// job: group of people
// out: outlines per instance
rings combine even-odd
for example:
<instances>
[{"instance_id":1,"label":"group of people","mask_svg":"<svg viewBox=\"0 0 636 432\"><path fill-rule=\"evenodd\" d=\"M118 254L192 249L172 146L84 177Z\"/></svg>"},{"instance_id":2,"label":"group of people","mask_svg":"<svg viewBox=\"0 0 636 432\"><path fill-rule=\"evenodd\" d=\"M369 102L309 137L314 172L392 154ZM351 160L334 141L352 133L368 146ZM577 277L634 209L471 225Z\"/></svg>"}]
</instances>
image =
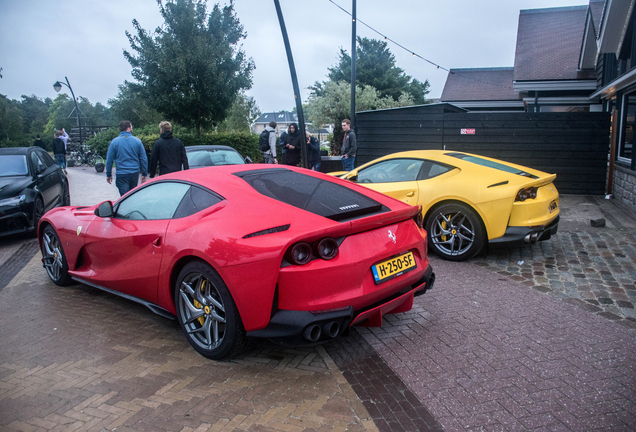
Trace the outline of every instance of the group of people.
<instances>
[{"instance_id":1,"label":"group of people","mask_svg":"<svg viewBox=\"0 0 636 432\"><path fill-rule=\"evenodd\" d=\"M184 143L172 135L172 125L166 121L159 123L160 137L153 145L149 165L144 146L140 139L132 135L132 123L126 119L119 124L120 135L112 140L109 146L106 159L106 175L108 184L112 184L113 178L112 172L114 163L116 167L115 184L121 196L138 185L141 172L141 183L145 182L149 174L150 178L154 178L159 164L159 175L189 169ZM300 165L301 153L301 135L296 123L292 123L280 137L279 143L282 155L282 164L296 166ZM357 149L355 133L350 129L350 120L346 119L342 123L344 134L342 149L342 162L344 170L349 171L353 169ZM57 162L66 171L66 143L69 135L63 130L56 131L53 143L53 151ZM318 172L321 162L319 141L306 131L309 168ZM264 163L277 164L276 122L272 121L265 128L269 133L270 150L263 152ZM43 146L39 135L34 145Z\"/></svg>"},{"instance_id":2,"label":"group of people","mask_svg":"<svg viewBox=\"0 0 636 432\"><path fill-rule=\"evenodd\" d=\"M53 146L53 151L55 159L57 163L63 170L66 174L66 154L67 142L70 136L66 133L64 128L60 131L56 130L54 133ZM33 145L41 148L46 150L46 146L40 135L38 134L35 141Z\"/></svg>"},{"instance_id":3,"label":"group of people","mask_svg":"<svg viewBox=\"0 0 636 432\"><path fill-rule=\"evenodd\" d=\"M112 184L112 174L113 162L116 167L116 176L115 183L121 196L138 185L140 172L141 174L141 183L145 182L149 173L150 179L155 176L159 163L159 175L189 169L189 166L184 144L172 135L172 125L166 121L159 123L160 137L153 145L150 158L150 171L148 167L148 162L145 149L140 139L132 135L132 125L130 121L124 120L119 123L120 135L112 140L107 153L106 164L107 183Z\"/></svg>"},{"instance_id":4,"label":"group of people","mask_svg":"<svg viewBox=\"0 0 636 432\"><path fill-rule=\"evenodd\" d=\"M301 135L296 123L291 123L286 131L282 132L279 139L279 144L282 155L282 164L294 166L299 166L301 158ZM351 128L351 124L349 119L344 119L341 124L344 134L342 148L341 152L343 169L350 172L354 167L357 146L355 133ZM309 168L319 172L321 162L320 147L318 140L307 131L306 134L307 152ZM277 124L275 121L271 121L264 129L269 132L269 139L270 149L263 153L263 162L269 164L277 164L276 128Z\"/></svg>"}]
</instances>

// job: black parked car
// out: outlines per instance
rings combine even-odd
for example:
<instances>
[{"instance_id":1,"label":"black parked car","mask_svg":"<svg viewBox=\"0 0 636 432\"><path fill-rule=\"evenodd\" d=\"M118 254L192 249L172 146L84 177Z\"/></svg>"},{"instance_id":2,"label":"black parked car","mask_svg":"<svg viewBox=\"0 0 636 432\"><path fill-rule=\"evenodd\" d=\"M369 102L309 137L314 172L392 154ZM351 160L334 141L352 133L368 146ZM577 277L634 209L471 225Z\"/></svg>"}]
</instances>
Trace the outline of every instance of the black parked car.
<instances>
[{"instance_id":1,"label":"black parked car","mask_svg":"<svg viewBox=\"0 0 636 432\"><path fill-rule=\"evenodd\" d=\"M0 237L22 232L34 232L41 217L49 210L58 206L70 206L70 196L68 179L60 167L49 154L39 147L0 148Z\"/></svg>"},{"instance_id":2,"label":"black parked car","mask_svg":"<svg viewBox=\"0 0 636 432\"><path fill-rule=\"evenodd\" d=\"M186 147L186 152L190 168L196 168L212 166L228 165L252 163L251 158L247 157L243 158L238 151L229 146L217 145L200 145L198 146L190 146Z\"/></svg>"}]
</instances>

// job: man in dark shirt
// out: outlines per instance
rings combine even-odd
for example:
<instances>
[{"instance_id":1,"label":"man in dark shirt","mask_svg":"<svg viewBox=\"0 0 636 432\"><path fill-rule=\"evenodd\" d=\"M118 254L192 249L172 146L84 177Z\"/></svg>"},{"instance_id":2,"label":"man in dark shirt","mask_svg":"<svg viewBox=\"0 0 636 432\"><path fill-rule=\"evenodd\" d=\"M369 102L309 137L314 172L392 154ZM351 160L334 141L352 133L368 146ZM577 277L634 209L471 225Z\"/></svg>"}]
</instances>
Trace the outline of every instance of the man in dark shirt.
<instances>
[{"instance_id":1,"label":"man in dark shirt","mask_svg":"<svg viewBox=\"0 0 636 432\"><path fill-rule=\"evenodd\" d=\"M33 146L37 146L45 150L46 150L46 146L44 142L43 140L42 142L40 135L38 135L40 134L36 135L36 139L34 142Z\"/></svg>"},{"instance_id":2,"label":"man in dark shirt","mask_svg":"<svg viewBox=\"0 0 636 432\"><path fill-rule=\"evenodd\" d=\"M351 128L351 123L349 119L344 119L341 124L344 134L342 149L341 149L343 170L350 171L354 169L354 165L357 148L356 137L355 132Z\"/></svg>"},{"instance_id":3,"label":"man in dark shirt","mask_svg":"<svg viewBox=\"0 0 636 432\"><path fill-rule=\"evenodd\" d=\"M161 136L159 140L155 141L151 153L149 170L149 174L152 179L156 175L157 163L159 163L159 175L162 175L177 171L189 169L189 166L184 144L178 139L173 137L171 123L164 121L159 124Z\"/></svg>"},{"instance_id":4,"label":"man in dark shirt","mask_svg":"<svg viewBox=\"0 0 636 432\"><path fill-rule=\"evenodd\" d=\"M56 162L61 166L65 174L66 170L65 158L66 152L65 146L63 141L60 137L61 133L59 132L55 132L53 142L53 150Z\"/></svg>"}]
</instances>

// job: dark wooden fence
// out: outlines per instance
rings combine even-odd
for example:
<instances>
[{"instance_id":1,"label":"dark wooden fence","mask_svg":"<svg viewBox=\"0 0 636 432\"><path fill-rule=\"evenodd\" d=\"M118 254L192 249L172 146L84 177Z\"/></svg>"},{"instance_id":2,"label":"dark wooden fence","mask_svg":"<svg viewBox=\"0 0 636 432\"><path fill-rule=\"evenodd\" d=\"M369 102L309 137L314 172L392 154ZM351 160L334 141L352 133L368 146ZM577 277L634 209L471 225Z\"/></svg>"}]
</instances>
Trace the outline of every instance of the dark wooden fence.
<instances>
[{"instance_id":1,"label":"dark wooden fence","mask_svg":"<svg viewBox=\"0 0 636 432\"><path fill-rule=\"evenodd\" d=\"M560 193L575 194L604 194L609 150L610 113L471 113L449 104L430 105L377 111L361 112L356 114L358 145L356 167L381 156L401 151L435 149L470 152L557 174L556 185Z\"/></svg>"},{"instance_id":2,"label":"dark wooden fence","mask_svg":"<svg viewBox=\"0 0 636 432\"><path fill-rule=\"evenodd\" d=\"M103 130L107 130L110 126L100 126L82 125L82 138L83 142L84 142L91 138ZM79 143L80 131L79 127L73 127L69 133L69 140L74 143Z\"/></svg>"}]
</instances>

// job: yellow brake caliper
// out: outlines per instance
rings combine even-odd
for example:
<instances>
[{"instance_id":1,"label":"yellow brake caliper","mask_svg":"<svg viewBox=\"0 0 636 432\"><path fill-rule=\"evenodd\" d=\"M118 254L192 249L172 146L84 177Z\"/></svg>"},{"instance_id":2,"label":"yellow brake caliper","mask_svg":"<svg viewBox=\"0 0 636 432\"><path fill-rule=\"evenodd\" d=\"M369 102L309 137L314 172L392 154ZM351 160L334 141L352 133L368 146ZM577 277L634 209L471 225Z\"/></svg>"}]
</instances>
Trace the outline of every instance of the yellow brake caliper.
<instances>
[{"instance_id":1,"label":"yellow brake caliper","mask_svg":"<svg viewBox=\"0 0 636 432\"><path fill-rule=\"evenodd\" d=\"M447 226L447 224L445 220L441 223L442 229L446 230ZM445 235L441 235L442 241L446 241L447 240L447 236ZM447 219L450 219L451 215L449 215L448 214Z\"/></svg>"},{"instance_id":2,"label":"yellow brake caliper","mask_svg":"<svg viewBox=\"0 0 636 432\"><path fill-rule=\"evenodd\" d=\"M193 302L194 306L198 308L202 308L202 304L200 304L197 300L193 298ZM205 320L203 316L202 316L197 319L201 325L202 327L204 324ZM201 285L201 292L204 293L204 291L206 280L203 280L202 284Z\"/></svg>"}]
</instances>

